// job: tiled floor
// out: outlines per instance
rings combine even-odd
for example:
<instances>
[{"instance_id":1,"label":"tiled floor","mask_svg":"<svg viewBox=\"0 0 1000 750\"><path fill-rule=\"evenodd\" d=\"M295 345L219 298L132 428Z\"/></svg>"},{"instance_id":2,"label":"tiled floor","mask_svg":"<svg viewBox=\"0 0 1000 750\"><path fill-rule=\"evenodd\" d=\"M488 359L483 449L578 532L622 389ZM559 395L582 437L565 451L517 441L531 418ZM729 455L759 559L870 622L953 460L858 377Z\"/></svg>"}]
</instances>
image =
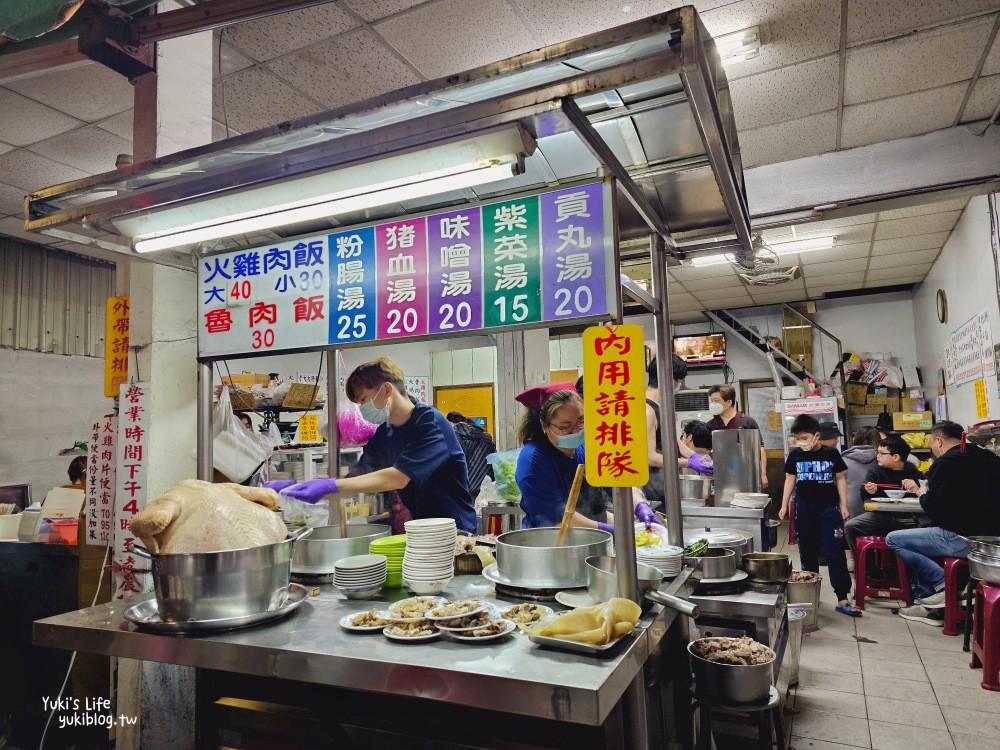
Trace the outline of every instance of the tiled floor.
<instances>
[{"instance_id":1,"label":"tiled floor","mask_svg":"<svg viewBox=\"0 0 1000 750\"><path fill-rule=\"evenodd\" d=\"M794 710L784 718L790 746L798 750L848 750L865 747L875 750L998 750L1000 746L1000 693L981 690L982 671L969 669L970 655L962 651L962 637L945 637L939 627L905 621L890 612L899 602L868 601L862 618L851 618L834 611L835 596L824 579L821 597L820 629L803 637L799 686L792 691L788 705ZM787 530L782 528L779 547L797 560L797 548L787 546Z\"/></svg>"}]
</instances>

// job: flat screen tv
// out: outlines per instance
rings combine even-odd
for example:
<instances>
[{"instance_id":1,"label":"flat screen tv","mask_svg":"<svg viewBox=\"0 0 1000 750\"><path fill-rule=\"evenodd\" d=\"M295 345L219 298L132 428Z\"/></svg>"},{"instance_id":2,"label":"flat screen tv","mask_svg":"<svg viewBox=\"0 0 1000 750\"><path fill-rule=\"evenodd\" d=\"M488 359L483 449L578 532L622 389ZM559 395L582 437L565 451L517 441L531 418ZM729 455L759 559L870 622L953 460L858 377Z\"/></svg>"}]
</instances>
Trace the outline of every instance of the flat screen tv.
<instances>
[{"instance_id":1,"label":"flat screen tv","mask_svg":"<svg viewBox=\"0 0 1000 750\"><path fill-rule=\"evenodd\" d=\"M685 335L673 336L673 351L689 365L709 365L726 363L726 345L724 333L707 333L709 334Z\"/></svg>"},{"instance_id":2,"label":"flat screen tv","mask_svg":"<svg viewBox=\"0 0 1000 750\"><path fill-rule=\"evenodd\" d=\"M27 484L19 484L15 485L10 485L0 486L0 504L13 504L17 506L19 510L23 510L31 504L30 499L30 486Z\"/></svg>"}]
</instances>

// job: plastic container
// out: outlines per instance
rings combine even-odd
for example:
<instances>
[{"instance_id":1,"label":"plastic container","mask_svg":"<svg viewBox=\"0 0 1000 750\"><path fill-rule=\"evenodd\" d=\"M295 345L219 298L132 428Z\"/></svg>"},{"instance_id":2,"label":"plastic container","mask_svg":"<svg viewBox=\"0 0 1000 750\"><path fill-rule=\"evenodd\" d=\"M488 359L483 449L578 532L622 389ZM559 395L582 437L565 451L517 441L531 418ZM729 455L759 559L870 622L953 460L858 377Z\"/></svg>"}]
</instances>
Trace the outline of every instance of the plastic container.
<instances>
[{"instance_id":1,"label":"plastic container","mask_svg":"<svg viewBox=\"0 0 1000 750\"><path fill-rule=\"evenodd\" d=\"M822 577L818 575L815 580L802 582L788 581L786 589L786 600L789 607L794 604L806 604L811 605L811 609L806 610L807 614L803 622L803 633L810 633L819 629L818 617L819 611L820 588L822 583Z\"/></svg>"},{"instance_id":2,"label":"plastic container","mask_svg":"<svg viewBox=\"0 0 1000 750\"><path fill-rule=\"evenodd\" d=\"M79 520L75 518L71 519L51 519L52 541L64 544L76 545L78 541L78 530Z\"/></svg>"}]
</instances>

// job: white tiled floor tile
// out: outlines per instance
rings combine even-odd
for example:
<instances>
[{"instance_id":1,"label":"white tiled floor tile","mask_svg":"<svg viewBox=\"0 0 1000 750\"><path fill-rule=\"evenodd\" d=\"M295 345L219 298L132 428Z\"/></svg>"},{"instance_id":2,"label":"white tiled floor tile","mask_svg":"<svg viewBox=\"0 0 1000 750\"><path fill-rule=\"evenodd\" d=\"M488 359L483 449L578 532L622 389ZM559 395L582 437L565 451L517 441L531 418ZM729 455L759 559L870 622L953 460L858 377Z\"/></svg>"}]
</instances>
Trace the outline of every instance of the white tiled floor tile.
<instances>
[{"instance_id":1,"label":"white tiled floor tile","mask_svg":"<svg viewBox=\"0 0 1000 750\"><path fill-rule=\"evenodd\" d=\"M827 690L859 694L863 694L864 690L861 673L851 673L837 670L826 671L817 669L812 669L806 666L800 666L799 675L799 683L801 687L814 686Z\"/></svg>"},{"instance_id":2,"label":"white tiled floor tile","mask_svg":"<svg viewBox=\"0 0 1000 750\"><path fill-rule=\"evenodd\" d=\"M856 655L847 656L843 654L829 653L819 653L811 649L803 649L800 664L817 670L833 672L839 671L860 674L862 670L860 658Z\"/></svg>"},{"instance_id":3,"label":"white tiled floor tile","mask_svg":"<svg viewBox=\"0 0 1000 750\"><path fill-rule=\"evenodd\" d=\"M900 699L920 703L932 704L936 705L938 700L932 687L928 682L898 679L897 677L880 677L868 674L864 679L864 689L866 696Z\"/></svg>"},{"instance_id":4,"label":"white tiled floor tile","mask_svg":"<svg viewBox=\"0 0 1000 750\"><path fill-rule=\"evenodd\" d=\"M896 629L876 630L864 630L859 624L857 634L859 638L864 638L873 641L878 644L905 646L913 646L914 642L912 636L907 628L900 630ZM864 643L864 641L859 641L859 643Z\"/></svg>"},{"instance_id":5,"label":"white tiled floor tile","mask_svg":"<svg viewBox=\"0 0 1000 750\"><path fill-rule=\"evenodd\" d=\"M871 747L869 731L869 722L864 719L838 716L821 712L803 711L794 716L792 730L795 735L806 738L824 740L830 742L838 742L852 746L867 748Z\"/></svg>"},{"instance_id":6,"label":"white tiled floor tile","mask_svg":"<svg viewBox=\"0 0 1000 750\"><path fill-rule=\"evenodd\" d=\"M964 640L960 637L951 637L942 635L939 630L937 634L927 633L928 634L913 632L913 639L916 646L921 649L961 652Z\"/></svg>"},{"instance_id":7,"label":"white tiled floor tile","mask_svg":"<svg viewBox=\"0 0 1000 750\"><path fill-rule=\"evenodd\" d=\"M851 748L856 747L839 743L800 737L792 735L789 744L796 750L851 750Z\"/></svg>"},{"instance_id":8,"label":"white tiled floor tile","mask_svg":"<svg viewBox=\"0 0 1000 750\"><path fill-rule=\"evenodd\" d=\"M877 750L952 750L954 745L948 732L871 720L869 724L872 742L872 747Z\"/></svg>"},{"instance_id":9,"label":"white tiled floor tile","mask_svg":"<svg viewBox=\"0 0 1000 750\"><path fill-rule=\"evenodd\" d=\"M949 728L965 734L971 734L996 738L1000 733L1000 714L980 711L973 709L942 706L941 709Z\"/></svg>"},{"instance_id":10,"label":"white tiled floor tile","mask_svg":"<svg viewBox=\"0 0 1000 750\"><path fill-rule=\"evenodd\" d=\"M920 681L929 681L922 665L899 662L885 661L866 657L862 664L864 676L894 677L900 679Z\"/></svg>"},{"instance_id":11,"label":"white tiled floor tile","mask_svg":"<svg viewBox=\"0 0 1000 750\"><path fill-rule=\"evenodd\" d=\"M941 684L961 687L980 688L983 674L982 669L975 669L955 667L926 666L927 674L932 684Z\"/></svg>"},{"instance_id":12,"label":"white tiled floor tile","mask_svg":"<svg viewBox=\"0 0 1000 750\"><path fill-rule=\"evenodd\" d=\"M919 664L920 660L919 655L915 647L911 646L890 645L879 643L874 644L860 643L859 648L863 659L878 659L886 661L901 662Z\"/></svg>"},{"instance_id":13,"label":"white tiled floor tile","mask_svg":"<svg viewBox=\"0 0 1000 750\"><path fill-rule=\"evenodd\" d=\"M1000 692L984 690L980 687L973 688L952 686L943 684L935 684L933 688L938 703L942 706L946 706L983 711L994 714L1000 714ZM957 727L949 727L953 729L962 729Z\"/></svg>"},{"instance_id":14,"label":"white tiled floor tile","mask_svg":"<svg viewBox=\"0 0 1000 750\"><path fill-rule=\"evenodd\" d=\"M809 643L835 641L852 643L856 643L855 632L853 629L843 629L828 627L822 627L818 630L809 634L804 634L804 644Z\"/></svg>"},{"instance_id":15,"label":"white tiled floor tile","mask_svg":"<svg viewBox=\"0 0 1000 750\"><path fill-rule=\"evenodd\" d=\"M938 706L895 699L872 696L866 696L869 720L903 724L910 726L947 731L944 719Z\"/></svg>"},{"instance_id":16,"label":"white tiled floor tile","mask_svg":"<svg viewBox=\"0 0 1000 750\"><path fill-rule=\"evenodd\" d=\"M996 737L992 737L953 732L951 736L955 744L956 750L996 750L997 745L997 741Z\"/></svg>"},{"instance_id":17,"label":"white tiled floor tile","mask_svg":"<svg viewBox=\"0 0 1000 750\"><path fill-rule=\"evenodd\" d=\"M859 718L867 718L866 702L864 696L850 693L839 692L818 687L800 686L795 695L795 708L801 711L816 711Z\"/></svg>"},{"instance_id":18,"label":"white tiled floor tile","mask_svg":"<svg viewBox=\"0 0 1000 750\"><path fill-rule=\"evenodd\" d=\"M941 666L957 668L968 668L972 654L959 651L949 651L931 650L918 648L918 652L924 665L927 666Z\"/></svg>"}]
</instances>

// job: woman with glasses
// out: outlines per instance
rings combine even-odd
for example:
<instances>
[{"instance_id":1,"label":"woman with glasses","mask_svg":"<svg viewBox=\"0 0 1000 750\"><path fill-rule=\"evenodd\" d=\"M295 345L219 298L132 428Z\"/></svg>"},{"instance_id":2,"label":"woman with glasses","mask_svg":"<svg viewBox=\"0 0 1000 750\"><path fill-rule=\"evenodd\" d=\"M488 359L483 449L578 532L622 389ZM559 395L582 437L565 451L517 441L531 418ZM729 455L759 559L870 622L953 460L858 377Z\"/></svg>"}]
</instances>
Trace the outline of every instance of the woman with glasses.
<instances>
[{"instance_id":1,"label":"woman with glasses","mask_svg":"<svg viewBox=\"0 0 1000 750\"><path fill-rule=\"evenodd\" d=\"M527 408L519 424L518 438L523 447L518 455L515 478L522 495L521 506L526 515L522 525L526 528L557 526L561 522L577 466L585 464L584 441L584 411L582 399L572 383L555 383L529 389L517 396L516 400ZM613 533L613 515L608 512L604 492L591 486L584 480L571 525L601 529ZM648 525L660 522L644 500L640 489L633 490L635 516Z\"/></svg>"}]
</instances>

